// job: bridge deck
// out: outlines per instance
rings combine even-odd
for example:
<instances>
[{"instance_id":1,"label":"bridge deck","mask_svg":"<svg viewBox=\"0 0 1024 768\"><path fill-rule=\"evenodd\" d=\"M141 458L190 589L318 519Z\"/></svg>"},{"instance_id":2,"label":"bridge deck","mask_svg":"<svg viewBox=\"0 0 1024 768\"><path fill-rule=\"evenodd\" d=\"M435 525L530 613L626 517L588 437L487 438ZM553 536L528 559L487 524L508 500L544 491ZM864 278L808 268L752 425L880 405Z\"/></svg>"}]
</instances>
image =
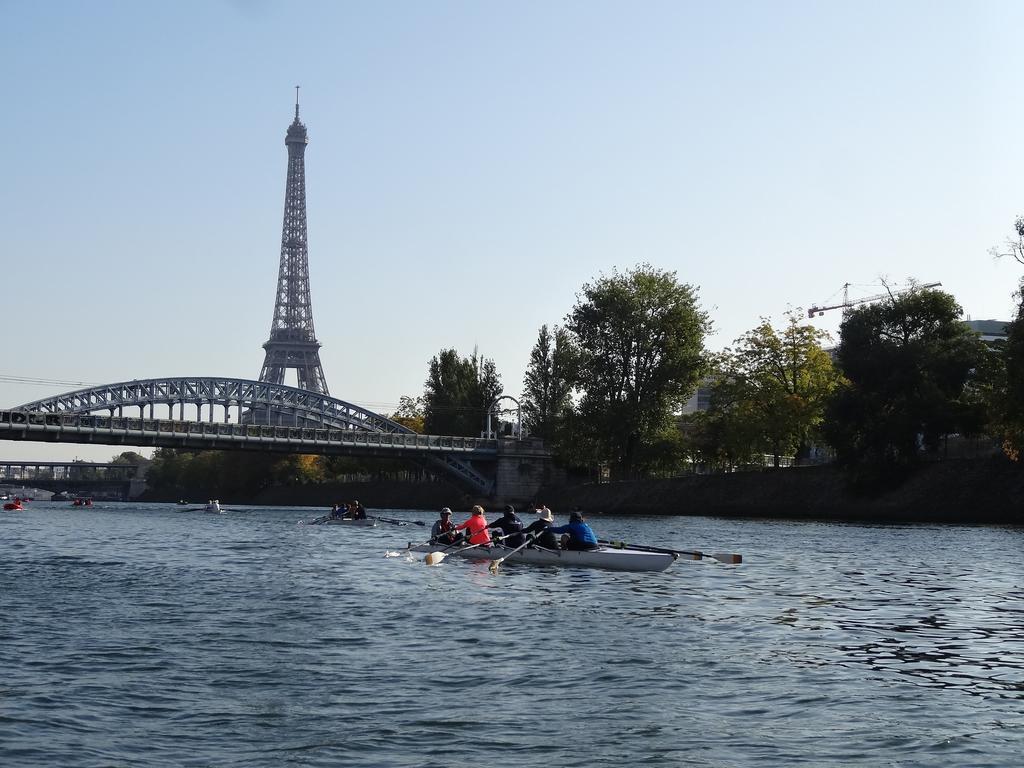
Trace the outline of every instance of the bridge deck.
<instances>
[{"instance_id":1,"label":"bridge deck","mask_svg":"<svg viewBox=\"0 0 1024 768\"><path fill-rule=\"evenodd\" d=\"M13 440L210 449L254 450L297 453L411 456L459 456L484 459L496 457L498 450L497 440L470 437L360 431L360 430L167 420L10 410L0 412L0 439Z\"/></svg>"}]
</instances>

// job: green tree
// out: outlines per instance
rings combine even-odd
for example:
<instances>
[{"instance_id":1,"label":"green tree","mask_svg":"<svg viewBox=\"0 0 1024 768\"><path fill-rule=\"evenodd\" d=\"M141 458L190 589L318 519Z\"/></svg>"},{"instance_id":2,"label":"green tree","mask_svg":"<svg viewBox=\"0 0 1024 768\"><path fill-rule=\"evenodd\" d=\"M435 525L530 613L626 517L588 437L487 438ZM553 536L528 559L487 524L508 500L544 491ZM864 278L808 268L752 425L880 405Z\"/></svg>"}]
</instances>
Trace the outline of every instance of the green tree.
<instances>
[{"instance_id":1,"label":"green tree","mask_svg":"<svg viewBox=\"0 0 1024 768\"><path fill-rule=\"evenodd\" d=\"M399 407L389 418L418 433L424 433L424 424L425 416L424 412L423 399L419 397L415 398L408 396L401 396Z\"/></svg>"},{"instance_id":2,"label":"green tree","mask_svg":"<svg viewBox=\"0 0 1024 768\"><path fill-rule=\"evenodd\" d=\"M322 482L325 478L326 465L324 457L311 455L269 454L234 451L192 451L164 448L156 450L147 477L147 486L156 493L178 497L189 496L198 493L211 498L247 498L262 489L274 485L290 485Z\"/></svg>"},{"instance_id":3,"label":"green tree","mask_svg":"<svg viewBox=\"0 0 1024 768\"><path fill-rule=\"evenodd\" d=\"M946 435L953 433L976 434L984 424L984 415L974 390L980 373L988 369L988 351L977 335L959 321L962 311L952 295L938 290L918 290L851 311L842 322L836 360L849 384L838 389L828 406L824 432L843 463L877 468L906 466L917 461L921 447L934 451Z\"/></svg>"},{"instance_id":4,"label":"green tree","mask_svg":"<svg viewBox=\"0 0 1024 768\"><path fill-rule=\"evenodd\" d=\"M695 288L677 281L676 274L644 263L625 273L614 272L585 285L565 323L577 354L574 383L580 394L576 426L588 434L572 437L596 450L593 460L609 463L617 475L628 477L652 464L650 446L664 435L706 369L703 342L711 322L697 304Z\"/></svg>"},{"instance_id":5,"label":"green tree","mask_svg":"<svg viewBox=\"0 0 1024 768\"><path fill-rule=\"evenodd\" d=\"M1020 461L1024 452L1024 281L1016 294L1018 301L1016 317L1007 327L1007 338L1005 344L995 353L1001 356L1002 365L997 369L1002 378L990 391L988 399L991 405L993 425L992 431L1001 441L1004 453L1014 461Z\"/></svg>"},{"instance_id":6,"label":"green tree","mask_svg":"<svg viewBox=\"0 0 1024 768\"><path fill-rule=\"evenodd\" d=\"M477 436L483 430L487 408L503 391L493 360L484 358L475 351L470 358L462 358L455 349L445 349L431 359L423 397L424 429L431 434Z\"/></svg>"},{"instance_id":7,"label":"green tree","mask_svg":"<svg viewBox=\"0 0 1024 768\"><path fill-rule=\"evenodd\" d=\"M524 427L532 434L550 441L559 429L571 404L572 352L568 332L556 326L552 335L545 323L540 329L536 343L531 353L529 365L524 376L522 406Z\"/></svg>"},{"instance_id":8,"label":"green tree","mask_svg":"<svg viewBox=\"0 0 1024 768\"><path fill-rule=\"evenodd\" d=\"M294 454L288 454L276 458L271 467L269 472L272 484L280 486L290 486L320 483L325 479L325 464L323 457L316 455Z\"/></svg>"},{"instance_id":9,"label":"green tree","mask_svg":"<svg viewBox=\"0 0 1024 768\"><path fill-rule=\"evenodd\" d=\"M815 431L823 421L825 404L841 378L821 344L829 335L809 324L800 324L797 314L791 313L784 329L776 330L767 319L740 338L722 356L717 374L712 407L724 409L719 427L737 428L756 440L758 452L771 454L777 468L782 454L804 455ZM747 423L736 423L739 416Z\"/></svg>"},{"instance_id":10,"label":"green tree","mask_svg":"<svg viewBox=\"0 0 1024 768\"><path fill-rule=\"evenodd\" d=\"M1007 341L999 351L1002 356L1002 365L997 367L997 374L1001 379L990 389L990 410L992 417L992 433L1001 440L1004 453L1014 461L1020 461L1024 450L1024 280L1021 280L1014 295L1018 305L1015 319L1007 327ZM1014 236L1007 239L1004 248L993 248L989 251L996 257L1011 257L1024 265L1024 216L1018 216L1014 223Z\"/></svg>"},{"instance_id":11,"label":"green tree","mask_svg":"<svg viewBox=\"0 0 1024 768\"><path fill-rule=\"evenodd\" d=\"M1019 216L1015 219L1014 226L1014 235L1008 238L1002 248L998 247L993 247L988 250L994 257L999 258L1010 257L1024 265L1024 216Z\"/></svg>"},{"instance_id":12,"label":"green tree","mask_svg":"<svg viewBox=\"0 0 1024 768\"><path fill-rule=\"evenodd\" d=\"M684 416L681 420L681 427L692 461L714 470L729 471L739 465L752 463L755 454L763 453L762 446L763 437L759 430L758 421L749 400L742 398L740 388L723 379L715 379L711 385L710 407L706 410Z\"/></svg>"},{"instance_id":13,"label":"green tree","mask_svg":"<svg viewBox=\"0 0 1024 768\"><path fill-rule=\"evenodd\" d=\"M150 460L138 453L133 451L125 451L111 458L110 463L115 464L121 464L134 465L138 466L147 464Z\"/></svg>"},{"instance_id":14,"label":"green tree","mask_svg":"<svg viewBox=\"0 0 1024 768\"><path fill-rule=\"evenodd\" d=\"M188 487L188 467L194 455L193 452L170 448L157 448L154 453L151 467L147 475L147 486L156 491L176 494Z\"/></svg>"}]
</instances>

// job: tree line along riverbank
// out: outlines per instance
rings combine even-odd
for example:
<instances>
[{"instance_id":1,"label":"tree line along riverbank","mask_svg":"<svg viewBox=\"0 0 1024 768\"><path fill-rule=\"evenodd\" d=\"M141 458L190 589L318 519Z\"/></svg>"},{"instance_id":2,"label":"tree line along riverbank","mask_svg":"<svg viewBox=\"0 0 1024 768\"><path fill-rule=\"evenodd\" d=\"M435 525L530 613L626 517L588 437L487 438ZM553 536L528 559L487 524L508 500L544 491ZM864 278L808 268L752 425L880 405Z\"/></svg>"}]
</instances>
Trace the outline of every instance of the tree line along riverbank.
<instances>
[{"instance_id":1,"label":"tree line along riverbank","mask_svg":"<svg viewBox=\"0 0 1024 768\"><path fill-rule=\"evenodd\" d=\"M884 523L925 522L976 524L1024 524L1024 473L1017 464L999 456L985 458L948 460L921 465L893 488L859 489L851 486L848 475L833 466L822 466L712 475L695 475L663 480L649 480L551 489L545 503L560 510L579 505L590 514L686 515L863 521Z\"/></svg>"},{"instance_id":2,"label":"tree line along riverbank","mask_svg":"<svg viewBox=\"0 0 1024 768\"><path fill-rule=\"evenodd\" d=\"M561 515L577 505L590 515L698 515L790 519L854 520L884 523L929 522L976 524L1024 524L1024 473L1019 465L1001 456L969 459L956 459L922 464L893 487L858 489L850 485L849 477L835 467L821 466L709 475L691 475L675 478L555 486L544 489L537 498ZM460 511L481 500L489 510L498 504L473 498L451 483L383 480L351 483L329 483L265 488L243 498L221 499L222 503L280 506L330 506L336 502L357 499L371 509L414 509L437 510L446 505ZM190 501L204 500L215 494L199 487L188 497ZM149 501L176 501L150 497Z\"/></svg>"}]
</instances>

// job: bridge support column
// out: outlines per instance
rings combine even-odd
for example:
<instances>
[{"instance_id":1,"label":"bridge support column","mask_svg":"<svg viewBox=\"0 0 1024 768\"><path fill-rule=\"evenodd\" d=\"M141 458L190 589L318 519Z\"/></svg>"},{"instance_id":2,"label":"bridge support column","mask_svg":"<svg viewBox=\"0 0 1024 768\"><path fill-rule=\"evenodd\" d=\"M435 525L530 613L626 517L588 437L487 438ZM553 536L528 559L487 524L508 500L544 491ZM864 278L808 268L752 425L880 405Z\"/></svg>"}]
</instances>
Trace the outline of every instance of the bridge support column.
<instances>
[{"instance_id":1,"label":"bridge support column","mask_svg":"<svg viewBox=\"0 0 1024 768\"><path fill-rule=\"evenodd\" d=\"M523 504L537 499L538 494L543 487L557 480L560 473L553 465L551 453L540 438L526 438L521 440L503 439L498 440L498 455L495 470L495 481L494 492L495 502L499 504Z\"/></svg>"}]
</instances>

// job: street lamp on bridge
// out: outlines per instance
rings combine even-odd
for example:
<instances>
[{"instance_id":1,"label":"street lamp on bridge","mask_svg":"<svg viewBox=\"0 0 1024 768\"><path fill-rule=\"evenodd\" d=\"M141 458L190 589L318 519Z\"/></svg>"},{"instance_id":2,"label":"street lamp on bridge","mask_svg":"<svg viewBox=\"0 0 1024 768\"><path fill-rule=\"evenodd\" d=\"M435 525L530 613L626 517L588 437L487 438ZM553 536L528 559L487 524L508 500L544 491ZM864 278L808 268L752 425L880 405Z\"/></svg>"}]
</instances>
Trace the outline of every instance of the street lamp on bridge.
<instances>
[{"instance_id":1,"label":"street lamp on bridge","mask_svg":"<svg viewBox=\"0 0 1024 768\"><path fill-rule=\"evenodd\" d=\"M487 409L485 437L489 439L498 438L496 432L502 422L501 417L515 415L515 419L512 423L512 437L517 440L522 440L522 429L521 404L515 397L504 395L495 399ZM514 404L514 407L502 406L501 402L507 400ZM494 428L492 428L492 418L495 420Z\"/></svg>"}]
</instances>

